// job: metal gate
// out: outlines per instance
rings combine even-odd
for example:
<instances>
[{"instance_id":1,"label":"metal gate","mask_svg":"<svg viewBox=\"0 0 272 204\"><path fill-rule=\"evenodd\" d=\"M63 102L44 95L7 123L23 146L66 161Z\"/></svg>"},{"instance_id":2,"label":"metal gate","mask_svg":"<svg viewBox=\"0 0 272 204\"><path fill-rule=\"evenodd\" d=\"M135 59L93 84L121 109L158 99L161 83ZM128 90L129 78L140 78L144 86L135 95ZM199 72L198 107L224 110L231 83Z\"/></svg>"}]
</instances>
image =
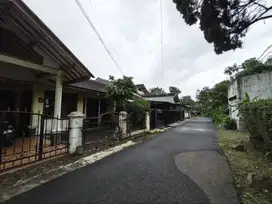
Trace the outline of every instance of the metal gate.
<instances>
[{"instance_id":1,"label":"metal gate","mask_svg":"<svg viewBox=\"0 0 272 204\"><path fill-rule=\"evenodd\" d=\"M89 150L96 151L107 148L107 147L115 145L119 140L121 138L122 132L121 134L121 129L119 126L118 113L114 112L108 112L96 117L84 118L83 123L82 136L83 134L83 143L84 149Z\"/></svg>"},{"instance_id":2,"label":"metal gate","mask_svg":"<svg viewBox=\"0 0 272 204\"><path fill-rule=\"evenodd\" d=\"M160 128L176 122L182 120L184 120L184 110L178 110L160 109L153 109L151 110L150 121L150 127L151 129Z\"/></svg>"},{"instance_id":3,"label":"metal gate","mask_svg":"<svg viewBox=\"0 0 272 204\"><path fill-rule=\"evenodd\" d=\"M68 148L68 143L69 119L62 119L29 112L7 111L0 111L0 171L2 171L41 160L59 155L67 152Z\"/></svg>"}]
</instances>

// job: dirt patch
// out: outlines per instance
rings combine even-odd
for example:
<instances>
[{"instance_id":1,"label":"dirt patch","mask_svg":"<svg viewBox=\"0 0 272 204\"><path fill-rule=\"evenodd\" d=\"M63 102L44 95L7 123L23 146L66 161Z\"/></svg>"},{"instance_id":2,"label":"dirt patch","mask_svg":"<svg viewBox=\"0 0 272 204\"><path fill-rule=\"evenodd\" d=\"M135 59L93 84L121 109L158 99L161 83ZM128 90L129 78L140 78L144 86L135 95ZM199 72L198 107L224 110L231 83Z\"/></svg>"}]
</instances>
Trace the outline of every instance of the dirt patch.
<instances>
[{"instance_id":1,"label":"dirt patch","mask_svg":"<svg viewBox=\"0 0 272 204\"><path fill-rule=\"evenodd\" d=\"M272 168L271 161L267 158L261 153L256 151L248 144L249 138L249 134L235 131L229 131L220 129L218 130L219 136L219 143L225 154L228 158L232 171L233 177L235 178L239 192L241 193L241 197L244 203L245 204L268 204L272 203ZM232 146L236 144L242 144L246 147L245 151L236 151ZM251 175L253 174L254 176L253 181Z\"/></svg>"}]
</instances>

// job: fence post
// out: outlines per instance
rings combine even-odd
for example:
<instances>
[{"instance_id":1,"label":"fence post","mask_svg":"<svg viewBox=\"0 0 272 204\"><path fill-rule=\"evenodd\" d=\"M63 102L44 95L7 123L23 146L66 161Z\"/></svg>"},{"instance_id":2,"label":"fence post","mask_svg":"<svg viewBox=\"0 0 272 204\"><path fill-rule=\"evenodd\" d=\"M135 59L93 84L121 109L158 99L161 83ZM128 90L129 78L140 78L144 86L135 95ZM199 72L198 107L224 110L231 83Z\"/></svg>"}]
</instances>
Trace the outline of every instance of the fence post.
<instances>
[{"instance_id":1,"label":"fence post","mask_svg":"<svg viewBox=\"0 0 272 204\"><path fill-rule=\"evenodd\" d=\"M82 147L82 135L83 119L85 115L83 113L77 112L73 112L68 115L68 116L70 120L69 127L69 141L68 152L71 154L75 154L76 152L77 147Z\"/></svg>"},{"instance_id":2,"label":"fence post","mask_svg":"<svg viewBox=\"0 0 272 204\"><path fill-rule=\"evenodd\" d=\"M119 114L119 126L121 130L122 134L122 137L125 137L127 133L127 112L125 111L121 111Z\"/></svg>"},{"instance_id":3,"label":"fence post","mask_svg":"<svg viewBox=\"0 0 272 204\"><path fill-rule=\"evenodd\" d=\"M151 113L147 112L146 113L145 123L146 131L149 131L150 129L150 114Z\"/></svg>"}]
</instances>

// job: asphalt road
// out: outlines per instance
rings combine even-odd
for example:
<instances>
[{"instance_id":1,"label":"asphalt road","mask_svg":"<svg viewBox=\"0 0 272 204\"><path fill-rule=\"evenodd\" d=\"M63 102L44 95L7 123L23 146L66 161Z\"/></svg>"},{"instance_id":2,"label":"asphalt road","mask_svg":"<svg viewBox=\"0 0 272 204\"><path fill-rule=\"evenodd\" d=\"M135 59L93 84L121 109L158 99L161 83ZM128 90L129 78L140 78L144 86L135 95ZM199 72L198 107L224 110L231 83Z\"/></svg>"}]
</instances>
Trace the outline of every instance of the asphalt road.
<instances>
[{"instance_id":1,"label":"asphalt road","mask_svg":"<svg viewBox=\"0 0 272 204\"><path fill-rule=\"evenodd\" d=\"M205 204L239 204L233 185L233 181L225 158L222 154L218 147L216 133L210 120L206 119L190 120L183 125L171 129L164 133L144 142L134 146L80 169L62 176L52 181L20 195L6 202L6 204L21 204L25 203L29 204L33 203L37 204L50 204L100 203L160 203Z\"/></svg>"}]
</instances>

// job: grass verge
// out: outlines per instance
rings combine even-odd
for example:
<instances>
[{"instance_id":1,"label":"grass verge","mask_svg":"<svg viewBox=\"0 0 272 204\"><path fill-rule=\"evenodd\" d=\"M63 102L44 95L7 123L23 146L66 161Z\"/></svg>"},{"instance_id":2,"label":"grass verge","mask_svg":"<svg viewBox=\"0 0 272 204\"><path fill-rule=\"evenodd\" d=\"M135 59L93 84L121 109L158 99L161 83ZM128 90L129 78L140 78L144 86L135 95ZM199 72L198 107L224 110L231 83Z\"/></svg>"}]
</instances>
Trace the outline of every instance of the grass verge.
<instances>
[{"instance_id":1,"label":"grass verge","mask_svg":"<svg viewBox=\"0 0 272 204\"><path fill-rule=\"evenodd\" d=\"M248 133L243 133L241 132L218 129L219 137L219 144L226 156L227 156L232 170L233 176L236 182L238 190L240 194L244 204L272 204L272 162L260 153L255 151L251 148L248 148L244 151L237 151L232 148L234 144L240 144L242 143L247 144L249 137ZM247 177L251 173L256 173L256 178L253 183L254 184L249 185Z\"/></svg>"}]
</instances>

